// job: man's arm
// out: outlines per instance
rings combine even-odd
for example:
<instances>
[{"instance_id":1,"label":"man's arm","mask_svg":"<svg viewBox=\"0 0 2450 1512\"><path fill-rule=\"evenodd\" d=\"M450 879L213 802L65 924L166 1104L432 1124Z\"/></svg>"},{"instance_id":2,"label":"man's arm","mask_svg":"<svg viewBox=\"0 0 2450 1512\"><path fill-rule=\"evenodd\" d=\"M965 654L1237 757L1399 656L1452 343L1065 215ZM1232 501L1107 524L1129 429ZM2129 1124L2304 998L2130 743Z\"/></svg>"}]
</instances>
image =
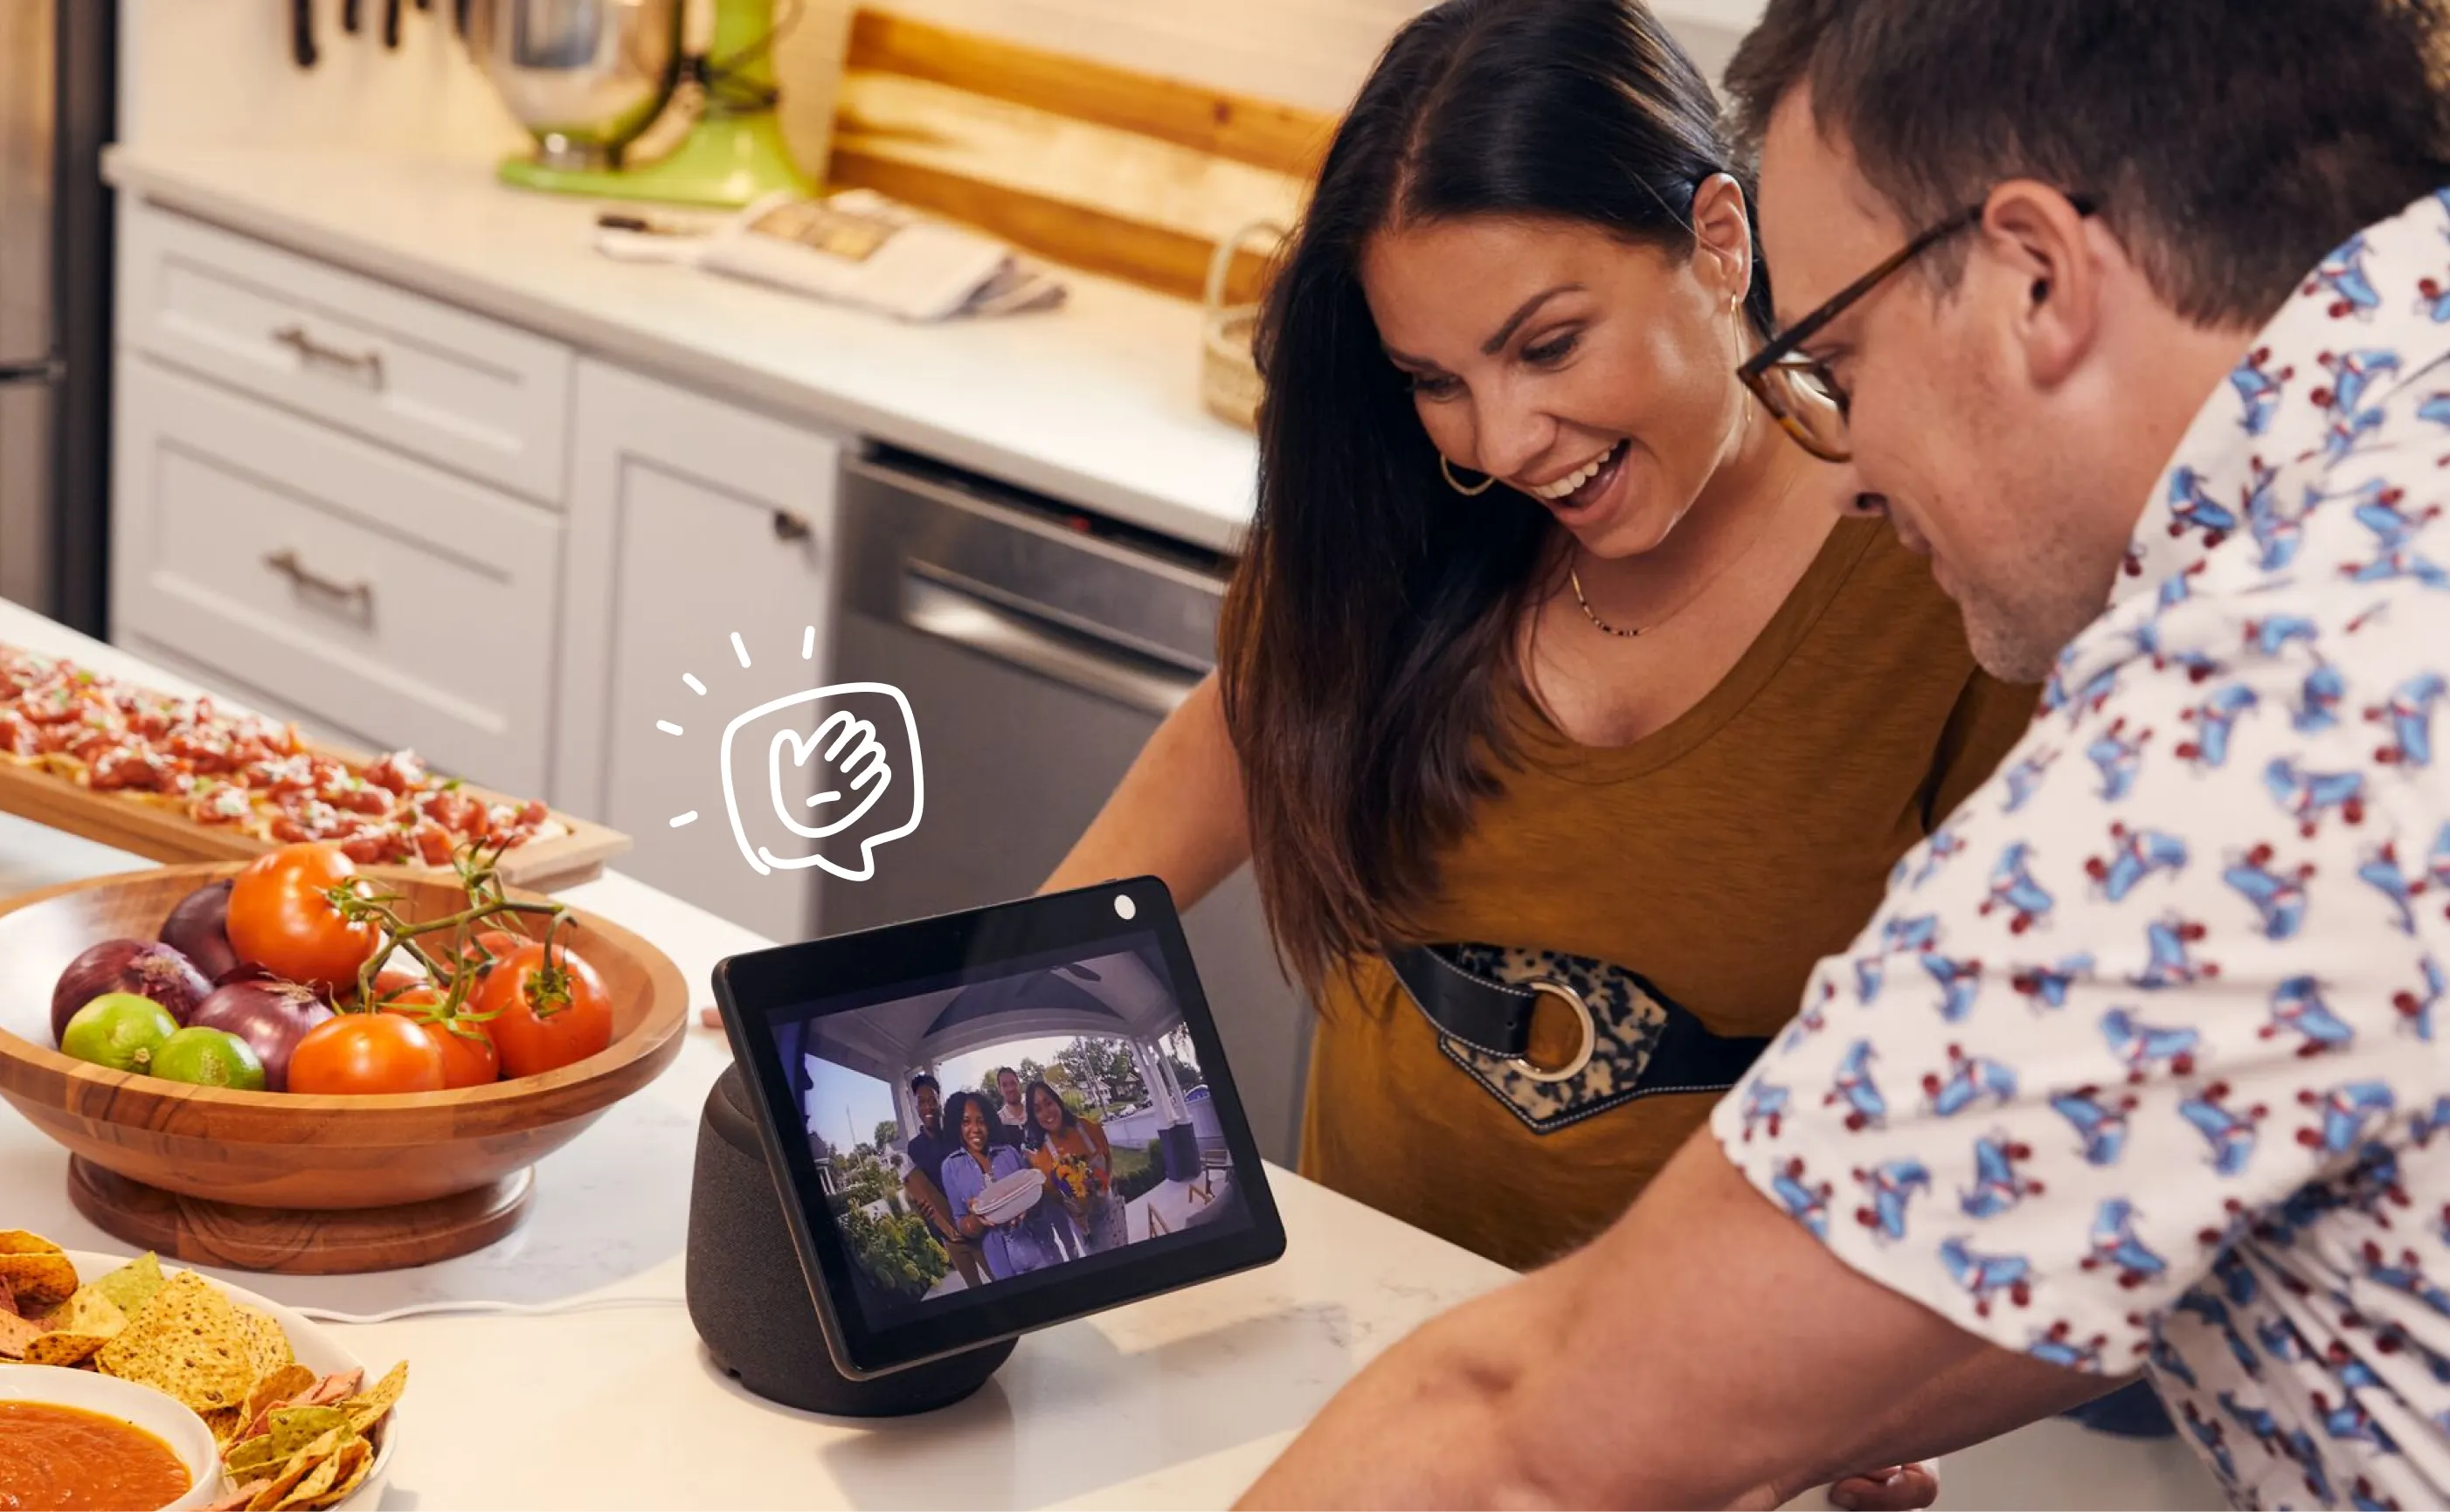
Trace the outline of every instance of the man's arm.
<instances>
[{"instance_id":1,"label":"man's arm","mask_svg":"<svg viewBox=\"0 0 2450 1512\"><path fill-rule=\"evenodd\" d=\"M2117 1382L2061 1369L1987 1344L1847 1267L1745 1181L1704 1130L1696 1134L1619 1224L1581 1252L1427 1325L1354 1380L1247 1494L1245 1506L1771 1506L1860 1466L1918 1460L1966 1445L2098 1395Z\"/></svg>"},{"instance_id":2,"label":"man's arm","mask_svg":"<svg viewBox=\"0 0 2450 1512\"><path fill-rule=\"evenodd\" d=\"M927 1177L915 1164L904 1176L904 1187L913 1205L924 1215L936 1221L941 1231L948 1233L958 1232L958 1228L949 1205L935 1182Z\"/></svg>"}]
</instances>

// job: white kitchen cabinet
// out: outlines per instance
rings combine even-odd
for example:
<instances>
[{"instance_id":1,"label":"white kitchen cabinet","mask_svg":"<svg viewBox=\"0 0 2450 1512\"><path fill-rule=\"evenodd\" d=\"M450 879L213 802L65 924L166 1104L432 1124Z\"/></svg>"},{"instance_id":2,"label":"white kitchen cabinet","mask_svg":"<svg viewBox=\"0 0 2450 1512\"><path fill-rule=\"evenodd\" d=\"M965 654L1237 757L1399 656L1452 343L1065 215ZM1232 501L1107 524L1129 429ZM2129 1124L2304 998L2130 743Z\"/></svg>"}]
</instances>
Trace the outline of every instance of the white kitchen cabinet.
<instances>
[{"instance_id":1,"label":"white kitchen cabinet","mask_svg":"<svg viewBox=\"0 0 2450 1512\"><path fill-rule=\"evenodd\" d=\"M146 202L122 198L118 343L554 508L563 495L571 348L557 342Z\"/></svg>"},{"instance_id":2,"label":"white kitchen cabinet","mask_svg":"<svg viewBox=\"0 0 2450 1512\"><path fill-rule=\"evenodd\" d=\"M314 728L368 745L415 747L438 767L513 793L540 793L547 779L563 525L555 514L473 481L127 352L118 362L110 616L123 642L170 651L181 667L259 707L298 711Z\"/></svg>"},{"instance_id":3,"label":"white kitchen cabinet","mask_svg":"<svg viewBox=\"0 0 2450 1512\"><path fill-rule=\"evenodd\" d=\"M837 537L834 511L840 443L833 437L603 363L581 359L574 387L561 701L554 791L556 803L631 834L637 848L619 863L625 872L780 941L813 934L815 891L809 871L757 874L740 857L729 835L716 758L723 726L751 705L823 683L832 664L829 581Z\"/></svg>"}]
</instances>

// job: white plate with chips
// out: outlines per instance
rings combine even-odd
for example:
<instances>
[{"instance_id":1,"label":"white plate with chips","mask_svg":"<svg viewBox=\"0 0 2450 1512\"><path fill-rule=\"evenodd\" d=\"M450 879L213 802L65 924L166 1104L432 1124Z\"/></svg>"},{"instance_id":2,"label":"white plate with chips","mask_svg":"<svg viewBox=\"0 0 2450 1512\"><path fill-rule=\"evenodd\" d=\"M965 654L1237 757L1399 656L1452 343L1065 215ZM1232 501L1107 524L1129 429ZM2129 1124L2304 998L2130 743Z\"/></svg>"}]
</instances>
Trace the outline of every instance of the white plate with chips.
<instances>
[{"instance_id":1,"label":"white plate with chips","mask_svg":"<svg viewBox=\"0 0 2450 1512\"><path fill-rule=\"evenodd\" d=\"M365 1368L365 1364L327 1328L310 1321L275 1301L208 1274L201 1276L234 1304L255 1308L270 1315L281 1327L299 1364L321 1377ZM364 1512L379 1502L396 1445L399 1408L395 1405L389 1417L366 1437L375 1442L376 1455L371 1470L356 1491L339 1506L340 1512ZM134 1262L136 1256L115 1256L92 1251L66 1250L84 1283ZM160 1264L165 1277L188 1269L165 1261ZM367 1372L369 1386L378 1372Z\"/></svg>"}]
</instances>

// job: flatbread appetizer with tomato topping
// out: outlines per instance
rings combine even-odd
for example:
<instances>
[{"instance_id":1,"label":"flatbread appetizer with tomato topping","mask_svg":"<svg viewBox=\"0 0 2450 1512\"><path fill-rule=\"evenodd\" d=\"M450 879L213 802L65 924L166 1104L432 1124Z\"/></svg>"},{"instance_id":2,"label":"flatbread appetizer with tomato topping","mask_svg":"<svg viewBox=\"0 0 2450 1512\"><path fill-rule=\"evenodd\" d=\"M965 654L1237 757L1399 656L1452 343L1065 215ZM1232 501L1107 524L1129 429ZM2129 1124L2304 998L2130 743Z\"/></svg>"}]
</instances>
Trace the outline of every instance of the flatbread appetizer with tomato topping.
<instances>
[{"instance_id":1,"label":"flatbread appetizer with tomato topping","mask_svg":"<svg viewBox=\"0 0 2450 1512\"><path fill-rule=\"evenodd\" d=\"M473 843L497 854L570 833L542 802L496 802L434 773L412 751L395 751L365 763L314 747L290 725L222 712L208 697L189 700L128 686L68 660L0 646L0 761L39 769L86 789L180 813L198 825L229 829L267 843L331 842L358 863L448 866L454 855Z\"/></svg>"}]
</instances>

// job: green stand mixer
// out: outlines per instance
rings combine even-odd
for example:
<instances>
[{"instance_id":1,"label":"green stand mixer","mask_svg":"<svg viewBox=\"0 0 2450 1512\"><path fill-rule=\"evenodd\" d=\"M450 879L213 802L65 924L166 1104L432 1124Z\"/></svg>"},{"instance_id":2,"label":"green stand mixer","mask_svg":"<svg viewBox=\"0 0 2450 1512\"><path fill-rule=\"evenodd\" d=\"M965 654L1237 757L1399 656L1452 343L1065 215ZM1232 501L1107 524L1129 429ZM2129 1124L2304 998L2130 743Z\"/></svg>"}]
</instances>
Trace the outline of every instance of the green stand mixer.
<instances>
[{"instance_id":1,"label":"green stand mixer","mask_svg":"<svg viewBox=\"0 0 2450 1512\"><path fill-rule=\"evenodd\" d=\"M778 125L772 48L777 30L777 0L713 0L707 45L684 56L685 0L476 0L471 10L467 45L517 120L537 139L535 152L505 160L498 177L520 187L597 198L733 208L775 191L813 192L813 183L794 165ZM678 145L651 162L632 162L628 149L661 115L685 79L696 83L703 107ZM799 12L798 0L781 0L787 26Z\"/></svg>"}]
</instances>

